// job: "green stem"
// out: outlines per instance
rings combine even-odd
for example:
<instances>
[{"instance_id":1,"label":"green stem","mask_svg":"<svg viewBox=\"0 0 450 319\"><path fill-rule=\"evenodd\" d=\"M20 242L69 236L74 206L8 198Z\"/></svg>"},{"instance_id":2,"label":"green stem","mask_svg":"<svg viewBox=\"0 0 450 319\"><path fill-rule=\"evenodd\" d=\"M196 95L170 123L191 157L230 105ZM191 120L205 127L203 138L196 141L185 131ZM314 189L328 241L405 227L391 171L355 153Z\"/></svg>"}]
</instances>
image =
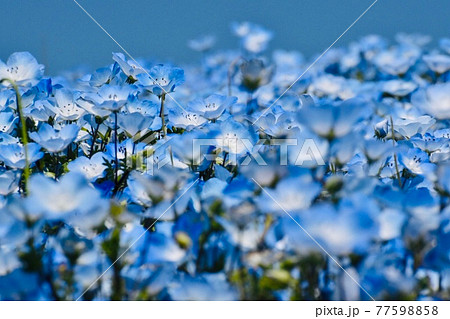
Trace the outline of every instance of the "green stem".
<instances>
[{"instance_id":1,"label":"green stem","mask_svg":"<svg viewBox=\"0 0 450 319\"><path fill-rule=\"evenodd\" d=\"M402 184L399 170L398 165L398 160L396 152L394 150L394 160L396 172L397 177L400 188L402 188ZM393 122L392 116L390 117L391 131L393 143L394 148L395 146L395 134Z\"/></svg>"},{"instance_id":2,"label":"green stem","mask_svg":"<svg viewBox=\"0 0 450 319\"><path fill-rule=\"evenodd\" d=\"M93 133L91 145L89 157L90 159L93 156L94 152L94 148L98 133L99 127L100 127L100 123L98 123Z\"/></svg>"},{"instance_id":3,"label":"green stem","mask_svg":"<svg viewBox=\"0 0 450 319\"><path fill-rule=\"evenodd\" d=\"M28 137L27 133L26 120L23 114L22 107L22 100L17 84L13 80L9 79L2 79L0 82L6 81L10 83L15 91L16 97L17 110L21 124L21 131L22 143L24 148L25 158L25 166L23 175L24 177L24 193L27 194L28 192L28 181L30 174L29 160L28 153Z\"/></svg>"},{"instance_id":4,"label":"green stem","mask_svg":"<svg viewBox=\"0 0 450 319\"><path fill-rule=\"evenodd\" d=\"M165 94L162 94L161 97L161 103L160 116L162 120L162 136L164 139L167 133L167 129L165 124L164 107L165 98Z\"/></svg>"},{"instance_id":5,"label":"green stem","mask_svg":"<svg viewBox=\"0 0 450 319\"><path fill-rule=\"evenodd\" d=\"M115 185L117 188L118 182L118 172L119 168L118 151L118 135L117 137L118 129L118 125L117 112L114 112L115 123L114 128L114 136L115 154Z\"/></svg>"}]
</instances>

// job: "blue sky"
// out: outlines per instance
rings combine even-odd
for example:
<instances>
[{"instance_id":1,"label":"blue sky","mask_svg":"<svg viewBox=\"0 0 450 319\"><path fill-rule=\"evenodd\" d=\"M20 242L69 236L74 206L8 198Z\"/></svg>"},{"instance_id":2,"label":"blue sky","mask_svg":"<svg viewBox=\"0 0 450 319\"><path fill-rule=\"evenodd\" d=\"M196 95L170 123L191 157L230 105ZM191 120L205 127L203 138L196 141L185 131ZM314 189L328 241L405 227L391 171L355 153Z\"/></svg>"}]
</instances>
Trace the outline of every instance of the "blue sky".
<instances>
[{"instance_id":1,"label":"blue sky","mask_svg":"<svg viewBox=\"0 0 450 319\"><path fill-rule=\"evenodd\" d=\"M232 21L249 21L260 24L274 31L275 35L271 48L293 49L298 50L309 56L324 50L375 0L280 0L276 1L254 0L241 1L237 0L172 0L168 1L140 0L78 0L133 56L166 59L181 63L193 61L198 57L186 47L187 40L203 34L215 34L218 38L218 48L234 48L238 41L231 35L229 26ZM109 64L111 60L111 53L120 51L116 44L77 7L73 0L30 0L10 1L2 0L0 15L0 59L5 60L13 51L29 51L47 66L47 73L51 74L80 65L86 65L96 68ZM341 45L367 34L377 33L392 39L397 32L418 32L432 35L434 39L445 36L450 37L450 1L446 0L380 0L342 39Z\"/></svg>"}]
</instances>

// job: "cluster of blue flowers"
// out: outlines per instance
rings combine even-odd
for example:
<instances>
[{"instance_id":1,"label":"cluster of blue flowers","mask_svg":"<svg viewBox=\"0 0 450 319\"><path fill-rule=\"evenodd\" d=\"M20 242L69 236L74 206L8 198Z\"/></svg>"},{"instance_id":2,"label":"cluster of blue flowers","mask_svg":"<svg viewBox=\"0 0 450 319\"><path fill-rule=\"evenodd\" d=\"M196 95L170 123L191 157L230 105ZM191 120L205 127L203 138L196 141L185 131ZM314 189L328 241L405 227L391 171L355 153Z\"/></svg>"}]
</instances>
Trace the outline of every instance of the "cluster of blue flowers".
<instances>
[{"instance_id":1,"label":"cluster of blue flowers","mask_svg":"<svg viewBox=\"0 0 450 319\"><path fill-rule=\"evenodd\" d=\"M13 53L0 67L0 300L352 300L387 299L406 300L450 298L450 65L450 39L441 39L438 47L430 48L427 36L399 34L393 44L378 36L367 36L345 47L332 49L312 66L300 53L277 50L270 54L266 52L273 33L250 23L236 23L231 28L241 42L238 50L212 51L216 38L208 36L188 42L192 49L201 52L201 63L180 68L171 65L131 59L120 53L113 54L114 63L89 74L74 72L51 78L44 76L44 69L29 52Z\"/></svg>"}]
</instances>

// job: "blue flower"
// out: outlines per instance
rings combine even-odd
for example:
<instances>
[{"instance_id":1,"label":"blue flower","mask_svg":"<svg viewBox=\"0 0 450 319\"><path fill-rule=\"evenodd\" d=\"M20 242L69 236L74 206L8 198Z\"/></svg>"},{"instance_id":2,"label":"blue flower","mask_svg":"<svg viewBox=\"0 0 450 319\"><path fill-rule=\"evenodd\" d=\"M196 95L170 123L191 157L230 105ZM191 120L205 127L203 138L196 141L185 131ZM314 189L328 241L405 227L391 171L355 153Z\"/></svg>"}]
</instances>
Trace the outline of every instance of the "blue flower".
<instances>
[{"instance_id":1,"label":"blue flower","mask_svg":"<svg viewBox=\"0 0 450 319\"><path fill-rule=\"evenodd\" d=\"M418 59L420 55L420 50L416 48L412 47L404 46L397 46L399 47L394 47L389 50L383 51L377 55L374 59L374 64L383 72L394 76L406 74L411 67L415 64Z\"/></svg>"},{"instance_id":2,"label":"blue flower","mask_svg":"<svg viewBox=\"0 0 450 319\"><path fill-rule=\"evenodd\" d=\"M412 96L412 103L415 105L425 113L433 116L438 119L450 119L450 83L442 83L440 84L436 84L420 90Z\"/></svg>"},{"instance_id":3,"label":"blue flower","mask_svg":"<svg viewBox=\"0 0 450 319\"><path fill-rule=\"evenodd\" d=\"M22 144L16 143L18 144L10 144L8 145L0 144L0 161L4 162L5 165L12 168L21 169L25 169L25 152L24 148ZM28 151L28 158L30 165L43 157L43 153L39 151L41 147L38 144L30 143L27 145Z\"/></svg>"},{"instance_id":4,"label":"blue flower","mask_svg":"<svg viewBox=\"0 0 450 319\"><path fill-rule=\"evenodd\" d=\"M318 183L314 182L310 175L306 174L298 177L292 177L286 178L279 182L273 190L268 188L266 188L267 193L263 192L261 197L258 200L258 204L261 210L267 213L275 213L282 216L284 213L283 209L290 213L294 213L310 207L313 201L320 193L322 188ZM284 209L280 208L276 202L272 200L273 197Z\"/></svg>"},{"instance_id":5,"label":"blue flower","mask_svg":"<svg viewBox=\"0 0 450 319\"><path fill-rule=\"evenodd\" d=\"M99 178L103 177L106 167L104 164L104 153L96 153L90 158L82 156L68 163L68 167L71 172L75 172L83 174L88 180L92 182Z\"/></svg>"},{"instance_id":6,"label":"blue flower","mask_svg":"<svg viewBox=\"0 0 450 319\"><path fill-rule=\"evenodd\" d=\"M17 174L12 171L7 171L3 169L0 169L0 195L1 195L5 196L10 194L17 190L18 188L19 180L18 182Z\"/></svg>"},{"instance_id":7,"label":"blue flower","mask_svg":"<svg viewBox=\"0 0 450 319\"><path fill-rule=\"evenodd\" d=\"M145 72L140 65L133 61L134 60L129 60L127 61L124 54L120 53L113 53L113 60L117 63L118 63L122 71L127 77L131 77L132 79L136 80L137 75L138 75Z\"/></svg>"},{"instance_id":8,"label":"blue flower","mask_svg":"<svg viewBox=\"0 0 450 319\"><path fill-rule=\"evenodd\" d=\"M140 113L134 112L136 113L120 113L118 116L118 126L126 132L129 137L136 136L138 133L145 134L152 124L154 119L143 115Z\"/></svg>"},{"instance_id":9,"label":"blue flower","mask_svg":"<svg viewBox=\"0 0 450 319\"><path fill-rule=\"evenodd\" d=\"M216 146L221 149L224 150L230 154L237 155L245 155L252 152L257 140L257 137L253 127L248 127L238 122L234 121L225 121L220 123L217 134L215 137L216 141ZM229 159L233 159L233 156Z\"/></svg>"},{"instance_id":10,"label":"blue flower","mask_svg":"<svg viewBox=\"0 0 450 319\"><path fill-rule=\"evenodd\" d=\"M241 38L243 48L247 51L251 53L258 54L266 50L268 43L273 37L273 33L265 29L258 25L247 22L241 23L233 23L232 28L234 32L237 36Z\"/></svg>"},{"instance_id":11,"label":"blue flower","mask_svg":"<svg viewBox=\"0 0 450 319\"><path fill-rule=\"evenodd\" d=\"M39 79L43 76L44 70L44 66L39 64L35 58L28 52L18 52L12 54L8 59L6 64L0 60L0 80L7 79L13 80L15 82L20 85L25 85L30 84L37 83Z\"/></svg>"},{"instance_id":12,"label":"blue flower","mask_svg":"<svg viewBox=\"0 0 450 319\"><path fill-rule=\"evenodd\" d=\"M191 40L188 42L188 46L193 50L200 52L205 52L210 50L214 45L216 41L215 37L210 35L206 35L196 39Z\"/></svg>"},{"instance_id":13,"label":"blue flower","mask_svg":"<svg viewBox=\"0 0 450 319\"><path fill-rule=\"evenodd\" d=\"M149 75L145 74L139 74L137 77L139 82L145 89L158 96L173 92L177 86L181 85L184 81L184 72L182 69L165 65L159 64L151 68Z\"/></svg>"},{"instance_id":14,"label":"blue flower","mask_svg":"<svg viewBox=\"0 0 450 319\"><path fill-rule=\"evenodd\" d=\"M241 64L240 69L242 78L241 81L241 88L251 93L255 91L260 87L269 83L273 75L274 70L273 67L267 67L262 59L250 59L249 61L245 61Z\"/></svg>"},{"instance_id":15,"label":"blue flower","mask_svg":"<svg viewBox=\"0 0 450 319\"><path fill-rule=\"evenodd\" d=\"M51 219L64 220L69 224L81 230L86 230L92 227L98 226L104 219L109 211L109 206L108 201L101 198L99 191L93 188L81 174L77 173L68 173L62 177L59 181L55 181L49 178L39 174L33 176L30 180L29 190L30 194L26 201L27 209L32 216L41 216L46 219Z\"/></svg>"},{"instance_id":16,"label":"blue flower","mask_svg":"<svg viewBox=\"0 0 450 319\"><path fill-rule=\"evenodd\" d=\"M173 300L196 301L214 300L218 301L229 300L236 300L238 297L238 292L227 282L225 275L220 273L218 274L207 274L195 277L186 274L186 275L181 274L179 279L172 283L169 293Z\"/></svg>"},{"instance_id":17,"label":"blue flower","mask_svg":"<svg viewBox=\"0 0 450 319\"><path fill-rule=\"evenodd\" d=\"M10 134L14 128L14 124L15 124L18 118L12 113L10 112L0 112L0 132Z\"/></svg>"},{"instance_id":18,"label":"blue flower","mask_svg":"<svg viewBox=\"0 0 450 319\"><path fill-rule=\"evenodd\" d=\"M434 72L439 73L437 74L442 74L450 70L450 56L441 54L431 54L429 55L424 55L423 59L429 68Z\"/></svg>"},{"instance_id":19,"label":"blue flower","mask_svg":"<svg viewBox=\"0 0 450 319\"><path fill-rule=\"evenodd\" d=\"M335 104L325 102L325 103L317 105L311 104L306 104L299 110L297 118L299 122L309 128L313 132L319 135L319 136L331 139L344 136L351 132L356 124L364 118L364 112L367 111L366 107L363 102L357 99L352 99Z\"/></svg>"},{"instance_id":20,"label":"blue flower","mask_svg":"<svg viewBox=\"0 0 450 319\"><path fill-rule=\"evenodd\" d=\"M169 115L168 117L171 125L175 126L173 127L183 128L189 131L198 126L203 124L208 121L198 112L178 109L177 107L169 110Z\"/></svg>"},{"instance_id":21,"label":"blue flower","mask_svg":"<svg viewBox=\"0 0 450 319\"><path fill-rule=\"evenodd\" d=\"M55 115L56 114L52 111L56 108L48 101L50 100L37 100L30 106L25 109L24 110L24 115L28 117L29 117L35 121L40 121L44 122L48 121L50 117ZM64 113L61 112L57 112L61 115ZM68 115L71 112L68 112L64 114Z\"/></svg>"},{"instance_id":22,"label":"blue flower","mask_svg":"<svg viewBox=\"0 0 450 319\"><path fill-rule=\"evenodd\" d=\"M32 139L41 146L50 152L57 153L62 151L68 147L77 138L80 128L75 124L70 124L63 127L58 131L53 128L48 124L44 123L40 128L38 132L34 132L30 133L30 138Z\"/></svg>"},{"instance_id":23,"label":"blue flower","mask_svg":"<svg viewBox=\"0 0 450 319\"><path fill-rule=\"evenodd\" d=\"M84 110L75 103L73 94L70 90L62 88L55 91L55 95L56 105L52 107L50 107L52 111L56 114L63 120L77 120L85 113Z\"/></svg>"},{"instance_id":24,"label":"blue flower","mask_svg":"<svg viewBox=\"0 0 450 319\"><path fill-rule=\"evenodd\" d=\"M237 97L227 97L222 95L214 94L204 99L197 99L193 101L188 104L188 109L198 113L205 118L210 120L214 120L219 118L223 113L227 109L237 102Z\"/></svg>"}]
</instances>

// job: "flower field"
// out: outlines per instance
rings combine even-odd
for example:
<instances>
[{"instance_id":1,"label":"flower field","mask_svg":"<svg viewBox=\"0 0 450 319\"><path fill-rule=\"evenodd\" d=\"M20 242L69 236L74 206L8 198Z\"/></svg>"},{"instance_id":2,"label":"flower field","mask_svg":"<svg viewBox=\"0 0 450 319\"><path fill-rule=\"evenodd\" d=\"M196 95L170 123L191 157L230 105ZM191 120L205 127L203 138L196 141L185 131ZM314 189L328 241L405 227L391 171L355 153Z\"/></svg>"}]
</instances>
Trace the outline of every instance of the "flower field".
<instances>
[{"instance_id":1,"label":"flower field","mask_svg":"<svg viewBox=\"0 0 450 319\"><path fill-rule=\"evenodd\" d=\"M253 23L235 23L231 28L241 44L235 50L214 50L216 39L209 35L188 42L191 49L199 52L197 61L181 66L161 61L138 60L121 53L113 53L111 64L96 70L66 72L54 77L45 76L44 67L28 52L16 52L0 63L0 300L449 300L450 296L450 38L432 43L428 36L399 34L393 42L372 34L345 46L333 48L322 56L307 59L298 51L269 50L273 33Z\"/></svg>"}]
</instances>

